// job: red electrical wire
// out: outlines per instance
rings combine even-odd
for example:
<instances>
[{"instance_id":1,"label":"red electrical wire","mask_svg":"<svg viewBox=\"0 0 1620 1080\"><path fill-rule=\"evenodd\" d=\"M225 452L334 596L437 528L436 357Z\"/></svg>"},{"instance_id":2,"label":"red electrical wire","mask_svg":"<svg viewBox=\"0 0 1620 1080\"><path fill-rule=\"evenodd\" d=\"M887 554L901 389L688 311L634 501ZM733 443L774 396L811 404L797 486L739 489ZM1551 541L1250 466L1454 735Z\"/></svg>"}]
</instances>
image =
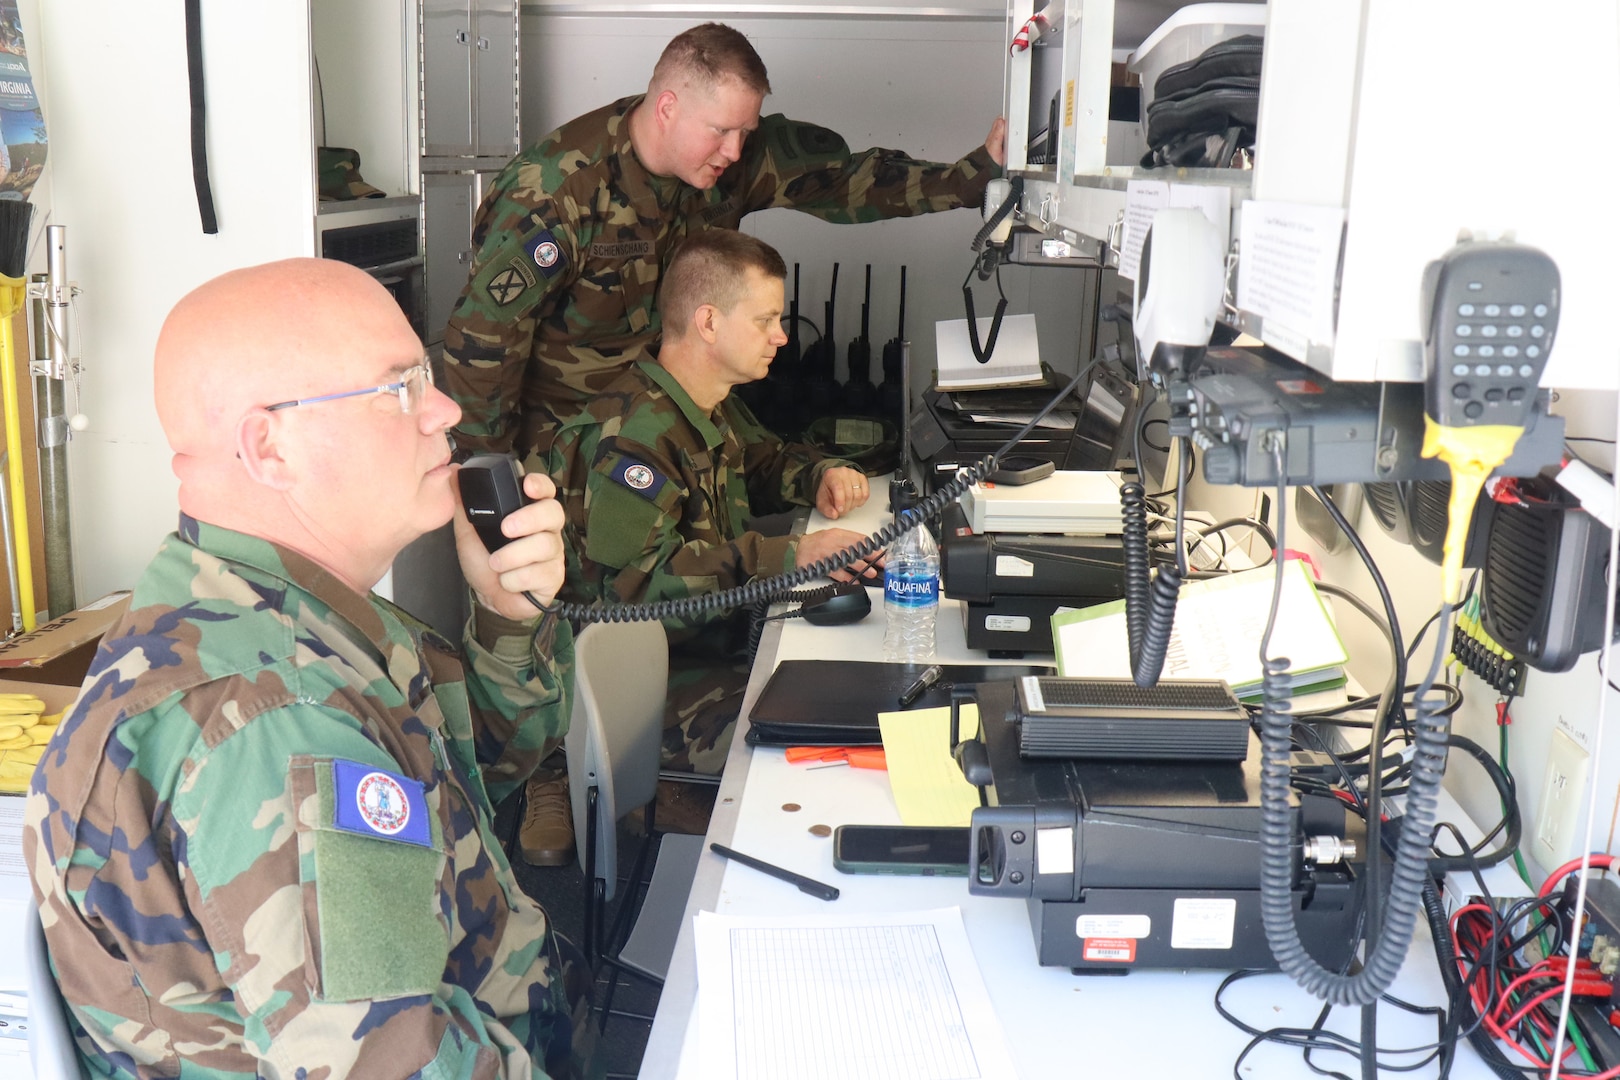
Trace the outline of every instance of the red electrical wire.
<instances>
[{"instance_id":1,"label":"red electrical wire","mask_svg":"<svg viewBox=\"0 0 1620 1080\"><path fill-rule=\"evenodd\" d=\"M1549 895L1554 887L1565 877L1581 868L1583 862L1593 868L1610 870L1614 857L1603 853L1594 853L1584 859L1578 858L1565 863L1551 873L1539 890L1538 896L1543 897Z\"/></svg>"}]
</instances>

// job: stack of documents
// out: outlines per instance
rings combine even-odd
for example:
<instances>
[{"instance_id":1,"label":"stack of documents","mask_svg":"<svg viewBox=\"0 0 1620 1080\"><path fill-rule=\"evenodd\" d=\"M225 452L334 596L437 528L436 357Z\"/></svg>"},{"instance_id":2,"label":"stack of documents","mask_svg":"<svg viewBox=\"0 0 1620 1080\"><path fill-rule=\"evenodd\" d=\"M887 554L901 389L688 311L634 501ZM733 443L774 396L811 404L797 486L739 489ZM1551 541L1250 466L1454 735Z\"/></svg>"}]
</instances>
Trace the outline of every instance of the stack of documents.
<instances>
[{"instance_id":1,"label":"stack of documents","mask_svg":"<svg viewBox=\"0 0 1620 1080\"><path fill-rule=\"evenodd\" d=\"M988 483L974 485L960 500L970 526L976 533L1056 533L1093 536L1121 534L1122 518L1119 490L1123 480L1118 472L1058 471L1024 486Z\"/></svg>"},{"instance_id":2,"label":"stack of documents","mask_svg":"<svg viewBox=\"0 0 1620 1080\"><path fill-rule=\"evenodd\" d=\"M1224 679L1241 699L1257 701L1261 693L1262 665L1259 652L1276 577L1274 567L1266 567L1185 583L1182 587L1162 678ZM1271 656L1289 659L1288 685L1294 694L1344 686L1347 654L1334 624L1301 560L1289 560L1285 567L1284 588L1271 641ZM1131 672L1124 600L1073 611L1053 615L1054 642L1060 674L1067 676L1129 677Z\"/></svg>"}]
</instances>

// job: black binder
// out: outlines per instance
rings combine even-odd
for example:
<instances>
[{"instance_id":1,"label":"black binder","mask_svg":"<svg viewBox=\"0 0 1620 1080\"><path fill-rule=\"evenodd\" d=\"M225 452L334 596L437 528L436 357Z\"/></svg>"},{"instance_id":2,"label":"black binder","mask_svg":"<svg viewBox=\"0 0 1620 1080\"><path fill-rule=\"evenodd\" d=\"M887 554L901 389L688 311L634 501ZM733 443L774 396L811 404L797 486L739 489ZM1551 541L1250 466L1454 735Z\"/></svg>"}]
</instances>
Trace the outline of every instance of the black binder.
<instances>
[{"instance_id":1,"label":"black binder","mask_svg":"<svg viewBox=\"0 0 1620 1080\"><path fill-rule=\"evenodd\" d=\"M778 665L752 709L746 741L751 745L880 745L878 713L899 711L898 698L929 665L839 660L787 660ZM1002 665L946 665L940 680L913 703L909 710L949 706L952 686L1056 673L1050 666Z\"/></svg>"}]
</instances>

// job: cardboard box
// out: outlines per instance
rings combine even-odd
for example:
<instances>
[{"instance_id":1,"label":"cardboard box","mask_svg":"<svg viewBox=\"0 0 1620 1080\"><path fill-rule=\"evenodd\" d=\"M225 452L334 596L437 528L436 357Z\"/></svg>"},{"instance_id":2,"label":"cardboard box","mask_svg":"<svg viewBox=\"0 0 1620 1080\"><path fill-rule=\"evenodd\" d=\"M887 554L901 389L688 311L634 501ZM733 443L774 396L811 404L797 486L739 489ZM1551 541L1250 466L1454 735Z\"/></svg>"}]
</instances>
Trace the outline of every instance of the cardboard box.
<instances>
[{"instance_id":1,"label":"cardboard box","mask_svg":"<svg viewBox=\"0 0 1620 1080\"><path fill-rule=\"evenodd\" d=\"M127 591L118 591L39 626L33 631L0 642L0 692L27 692L36 694L45 702L48 712L55 712L73 704L101 638L126 612L131 594Z\"/></svg>"}]
</instances>

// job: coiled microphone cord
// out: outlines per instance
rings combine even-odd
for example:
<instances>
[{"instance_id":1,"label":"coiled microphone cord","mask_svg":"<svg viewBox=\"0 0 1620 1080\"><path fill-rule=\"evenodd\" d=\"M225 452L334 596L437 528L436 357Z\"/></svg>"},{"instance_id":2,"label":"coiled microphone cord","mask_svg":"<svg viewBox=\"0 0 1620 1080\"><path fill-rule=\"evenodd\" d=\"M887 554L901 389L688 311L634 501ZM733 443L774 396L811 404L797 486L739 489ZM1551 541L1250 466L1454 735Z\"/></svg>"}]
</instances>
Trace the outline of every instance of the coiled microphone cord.
<instances>
[{"instance_id":1,"label":"coiled microphone cord","mask_svg":"<svg viewBox=\"0 0 1620 1080\"><path fill-rule=\"evenodd\" d=\"M1286 483L1285 438L1280 430L1268 434L1278 487L1276 585L1261 648L1263 701L1260 716L1262 830L1261 914L1267 942L1281 969L1306 991L1335 1005L1362 1006L1373 1003L1392 984L1406 956L1422 904L1422 892L1429 868L1429 848L1447 752L1448 724L1442 701L1430 697L1448 636L1443 627L1434 661L1414 700L1414 745L1403 822L1396 849L1383 927L1358 974L1347 976L1323 967L1307 952L1295 924L1292 897L1299 846L1289 801L1291 749L1291 695L1287 680L1289 660L1268 655L1284 582L1286 534ZM1381 857L1377 850L1366 853L1369 860ZM1367 904L1379 903L1379 897L1367 896Z\"/></svg>"},{"instance_id":2,"label":"coiled microphone cord","mask_svg":"<svg viewBox=\"0 0 1620 1080\"><path fill-rule=\"evenodd\" d=\"M1160 567L1156 576L1151 577L1147 533L1145 488L1136 480L1121 487L1123 530L1122 540L1127 629L1133 678L1137 686L1145 688L1155 686L1161 675L1173 627L1179 592L1185 572L1182 540L1187 478L1187 454L1178 454L1179 483L1177 501L1176 530L1177 562Z\"/></svg>"}]
</instances>

